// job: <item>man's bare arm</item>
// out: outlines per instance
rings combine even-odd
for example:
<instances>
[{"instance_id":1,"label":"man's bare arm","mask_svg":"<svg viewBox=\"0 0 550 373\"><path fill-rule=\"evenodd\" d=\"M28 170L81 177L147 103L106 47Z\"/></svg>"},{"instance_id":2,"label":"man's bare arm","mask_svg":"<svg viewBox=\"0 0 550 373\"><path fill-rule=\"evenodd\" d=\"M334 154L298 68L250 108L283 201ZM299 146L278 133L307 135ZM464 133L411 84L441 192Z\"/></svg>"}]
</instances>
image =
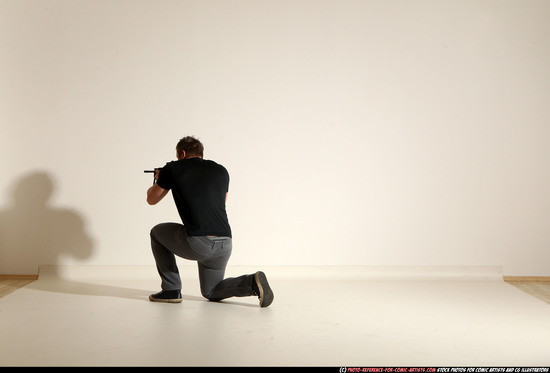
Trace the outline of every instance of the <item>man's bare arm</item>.
<instances>
[{"instance_id":1,"label":"man's bare arm","mask_svg":"<svg viewBox=\"0 0 550 373\"><path fill-rule=\"evenodd\" d=\"M166 195L169 191L162 188L155 183L148 189L147 194L147 203L150 205L154 205L161 201Z\"/></svg>"}]
</instances>

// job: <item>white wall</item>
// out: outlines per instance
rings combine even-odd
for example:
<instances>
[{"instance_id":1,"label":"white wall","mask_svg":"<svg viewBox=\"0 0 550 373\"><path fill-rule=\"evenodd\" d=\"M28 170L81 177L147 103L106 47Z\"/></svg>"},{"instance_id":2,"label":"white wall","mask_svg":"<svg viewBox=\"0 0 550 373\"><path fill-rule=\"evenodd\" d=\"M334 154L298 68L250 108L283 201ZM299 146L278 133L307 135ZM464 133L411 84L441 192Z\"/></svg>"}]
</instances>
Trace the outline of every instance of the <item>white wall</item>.
<instances>
[{"instance_id":1,"label":"white wall","mask_svg":"<svg viewBox=\"0 0 550 373\"><path fill-rule=\"evenodd\" d=\"M184 135L196 135L205 143L205 157L225 164L231 175L228 211L234 234L234 253L229 265L499 265L506 275L550 275L550 22L550 2L543 0L416 0L412 1L370 0L1 0L0 5L0 163L0 273L36 273L39 264L140 265L153 263L148 234L154 223L179 220L170 197L154 208L144 202L152 178L142 171L175 159L174 145Z\"/></svg>"}]
</instances>

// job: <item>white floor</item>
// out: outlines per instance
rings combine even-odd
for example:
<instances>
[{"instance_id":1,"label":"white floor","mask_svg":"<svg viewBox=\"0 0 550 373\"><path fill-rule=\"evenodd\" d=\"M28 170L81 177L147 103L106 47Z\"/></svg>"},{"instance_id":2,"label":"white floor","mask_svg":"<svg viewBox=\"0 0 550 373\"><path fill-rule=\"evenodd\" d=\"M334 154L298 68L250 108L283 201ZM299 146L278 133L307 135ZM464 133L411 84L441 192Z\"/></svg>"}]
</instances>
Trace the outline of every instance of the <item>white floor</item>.
<instances>
[{"instance_id":1,"label":"white floor","mask_svg":"<svg viewBox=\"0 0 550 373\"><path fill-rule=\"evenodd\" d=\"M349 366L371 367L440 366L550 366L550 305L505 283L498 268L404 268L340 267L263 267L274 290L275 300L271 307L259 309L256 298L233 298L220 303L209 302L200 297L195 266L180 266L184 283L184 301L179 304L151 303L147 298L150 293L158 291L159 281L154 267L41 267L38 281L0 299L0 366ZM227 277L253 272L256 268L228 267Z\"/></svg>"}]
</instances>

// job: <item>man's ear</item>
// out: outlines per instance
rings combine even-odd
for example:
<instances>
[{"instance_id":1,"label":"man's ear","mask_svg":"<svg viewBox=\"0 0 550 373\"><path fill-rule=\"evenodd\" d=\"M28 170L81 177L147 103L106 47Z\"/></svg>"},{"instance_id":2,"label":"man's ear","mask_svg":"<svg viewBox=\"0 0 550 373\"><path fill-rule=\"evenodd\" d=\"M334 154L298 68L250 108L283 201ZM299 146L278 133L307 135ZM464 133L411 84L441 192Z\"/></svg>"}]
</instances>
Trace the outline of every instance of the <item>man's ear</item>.
<instances>
[{"instance_id":1,"label":"man's ear","mask_svg":"<svg viewBox=\"0 0 550 373\"><path fill-rule=\"evenodd\" d=\"M182 150L180 154L180 156L181 158L179 159L185 159L186 154L185 150Z\"/></svg>"}]
</instances>

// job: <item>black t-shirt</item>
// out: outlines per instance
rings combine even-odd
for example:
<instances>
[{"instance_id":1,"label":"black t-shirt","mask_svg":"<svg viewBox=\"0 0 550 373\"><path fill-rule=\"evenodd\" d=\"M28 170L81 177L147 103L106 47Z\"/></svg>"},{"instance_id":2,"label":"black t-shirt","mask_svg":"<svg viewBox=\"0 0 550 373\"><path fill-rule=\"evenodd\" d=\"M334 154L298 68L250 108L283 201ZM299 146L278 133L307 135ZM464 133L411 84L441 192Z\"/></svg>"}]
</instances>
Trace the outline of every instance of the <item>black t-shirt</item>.
<instances>
[{"instance_id":1,"label":"black t-shirt","mask_svg":"<svg viewBox=\"0 0 550 373\"><path fill-rule=\"evenodd\" d=\"M229 174L223 166L213 161L200 158L190 158L167 163L160 171L157 183L161 188L172 191L173 196L178 212L187 231L190 236L222 236L231 237L231 230L226 213L225 200L229 185Z\"/></svg>"}]
</instances>

